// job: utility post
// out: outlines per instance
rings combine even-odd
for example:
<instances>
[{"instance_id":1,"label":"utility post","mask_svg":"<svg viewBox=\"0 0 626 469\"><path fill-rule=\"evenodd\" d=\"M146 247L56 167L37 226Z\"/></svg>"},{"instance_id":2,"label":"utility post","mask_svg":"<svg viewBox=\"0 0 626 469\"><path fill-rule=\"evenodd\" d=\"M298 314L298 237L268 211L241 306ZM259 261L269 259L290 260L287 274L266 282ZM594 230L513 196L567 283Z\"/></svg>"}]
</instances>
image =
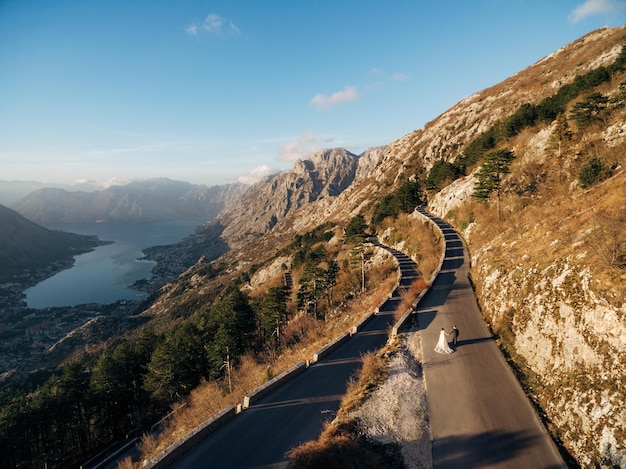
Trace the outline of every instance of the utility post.
<instances>
[{"instance_id":1,"label":"utility post","mask_svg":"<svg viewBox=\"0 0 626 469\"><path fill-rule=\"evenodd\" d=\"M364 245L362 245L361 254L361 280L362 288L361 293L363 294L365 291L365 272L364 268L365 262L365 249Z\"/></svg>"},{"instance_id":2,"label":"utility post","mask_svg":"<svg viewBox=\"0 0 626 469\"><path fill-rule=\"evenodd\" d=\"M231 369L229 353L229 347L226 347L226 359L223 364L220 368L221 369L225 367L226 369L228 381L229 391L229 393L233 393L232 392Z\"/></svg>"},{"instance_id":3,"label":"utility post","mask_svg":"<svg viewBox=\"0 0 626 469\"><path fill-rule=\"evenodd\" d=\"M272 335L275 335L276 339L275 345L275 350L278 350L280 337L280 319L279 315L277 315L276 320L276 327Z\"/></svg>"}]
</instances>

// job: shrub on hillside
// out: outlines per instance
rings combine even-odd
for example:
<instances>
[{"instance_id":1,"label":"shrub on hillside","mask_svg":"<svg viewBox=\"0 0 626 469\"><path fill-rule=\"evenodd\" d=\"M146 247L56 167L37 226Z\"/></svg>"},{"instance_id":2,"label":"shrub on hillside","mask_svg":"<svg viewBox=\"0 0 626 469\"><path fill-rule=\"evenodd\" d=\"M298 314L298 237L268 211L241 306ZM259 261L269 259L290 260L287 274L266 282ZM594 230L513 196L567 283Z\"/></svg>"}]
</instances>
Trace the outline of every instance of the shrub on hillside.
<instances>
[{"instance_id":1,"label":"shrub on hillside","mask_svg":"<svg viewBox=\"0 0 626 469\"><path fill-rule=\"evenodd\" d=\"M310 469L324 468L329 469L351 468L376 469L405 468L400 450L394 445L382 445L359 435L358 429L355 422L348 422L341 425L331 425L330 429L325 430L321 437L317 440L310 441L291 451L287 468Z\"/></svg>"},{"instance_id":2,"label":"shrub on hillside","mask_svg":"<svg viewBox=\"0 0 626 469\"><path fill-rule=\"evenodd\" d=\"M395 219L402 213L410 213L419 205L424 202L424 197L420 181L417 179L408 179L395 191L386 195L374 208L371 224L377 226L386 218L391 217Z\"/></svg>"},{"instance_id":3,"label":"shrub on hillside","mask_svg":"<svg viewBox=\"0 0 626 469\"><path fill-rule=\"evenodd\" d=\"M464 168L457 164L447 162L442 159L434 163L425 181L425 185L428 190L440 190L443 186L445 182L451 182L455 180L463 174L464 174Z\"/></svg>"},{"instance_id":4,"label":"shrub on hillside","mask_svg":"<svg viewBox=\"0 0 626 469\"><path fill-rule=\"evenodd\" d=\"M581 166L578 177L581 187L585 189L590 187L596 183L610 177L612 171L597 157L592 157Z\"/></svg>"}]
</instances>

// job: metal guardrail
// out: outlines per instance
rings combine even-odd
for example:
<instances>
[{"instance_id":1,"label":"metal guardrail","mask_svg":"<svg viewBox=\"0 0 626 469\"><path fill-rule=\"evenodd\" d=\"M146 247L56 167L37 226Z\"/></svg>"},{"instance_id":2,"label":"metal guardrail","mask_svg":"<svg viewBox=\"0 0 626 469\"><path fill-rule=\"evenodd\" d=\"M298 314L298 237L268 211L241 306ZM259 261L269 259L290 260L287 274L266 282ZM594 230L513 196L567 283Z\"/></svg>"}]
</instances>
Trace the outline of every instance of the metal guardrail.
<instances>
[{"instance_id":1,"label":"metal guardrail","mask_svg":"<svg viewBox=\"0 0 626 469\"><path fill-rule=\"evenodd\" d=\"M255 402L292 378L305 371L309 367L309 362L301 362L293 367L274 378L244 397L244 402L236 407L229 406L166 449L157 457L146 462L143 467L150 469L163 469L168 467L179 457L201 440L235 417L239 412L247 408ZM402 277L400 272L398 281L390 294L376 307L374 311L365 317L348 332L342 335L322 348L313 355L312 363L319 361L349 339L361 329L390 299L399 287ZM427 292L429 287L420 293L410 309L396 322L390 333L390 339L396 336L400 329L416 309L419 302ZM443 238L443 233L435 222L417 208L419 212L431 222L439 231ZM443 262L444 254L438 268L434 273L431 279L430 285L441 269Z\"/></svg>"},{"instance_id":2,"label":"metal guardrail","mask_svg":"<svg viewBox=\"0 0 626 469\"><path fill-rule=\"evenodd\" d=\"M417 309L419 303L428 292L434 281L441 271L445 257L445 252L446 248L445 237L441 229L438 224L434 222L432 218L426 214L422 206L416 208L416 211L429 221L439 232L444 241L442 249L442 255L438 267L433 273L427 287L421 292L408 310L400 318L393 327L390 333L390 340L396 337L400 330L414 313Z\"/></svg>"},{"instance_id":3,"label":"metal guardrail","mask_svg":"<svg viewBox=\"0 0 626 469\"><path fill-rule=\"evenodd\" d=\"M175 460L181 456L197 443L232 419L236 416L236 410L234 406L229 406L190 432L182 438L167 448L155 458L146 462L142 467L149 469L161 469L169 467Z\"/></svg>"},{"instance_id":4,"label":"metal guardrail","mask_svg":"<svg viewBox=\"0 0 626 469\"><path fill-rule=\"evenodd\" d=\"M306 370L307 366L307 362L301 362L265 383L254 391L246 395L243 400L242 409L245 409L282 384Z\"/></svg>"}]
</instances>

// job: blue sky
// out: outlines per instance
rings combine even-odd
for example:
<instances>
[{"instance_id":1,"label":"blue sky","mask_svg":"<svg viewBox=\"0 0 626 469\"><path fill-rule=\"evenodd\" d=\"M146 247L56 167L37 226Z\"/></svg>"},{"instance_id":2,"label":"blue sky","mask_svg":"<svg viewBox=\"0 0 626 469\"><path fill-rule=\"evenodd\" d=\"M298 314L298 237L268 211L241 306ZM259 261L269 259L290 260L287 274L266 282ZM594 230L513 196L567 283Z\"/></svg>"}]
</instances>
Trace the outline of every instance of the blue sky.
<instances>
[{"instance_id":1,"label":"blue sky","mask_svg":"<svg viewBox=\"0 0 626 469\"><path fill-rule=\"evenodd\" d=\"M563 46L600 27L626 25L626 0L401 0L393 1L289 0L203 1L173 0L0 0L0 180L23 180L62 183L89 181L99 184L163 177L210 185L253 180L261 175L292 167L294 161L322 148L343 147L358 154L370 147L388 144L429 122L463 98L503 80Z\"/></svg>"}]
</instances>

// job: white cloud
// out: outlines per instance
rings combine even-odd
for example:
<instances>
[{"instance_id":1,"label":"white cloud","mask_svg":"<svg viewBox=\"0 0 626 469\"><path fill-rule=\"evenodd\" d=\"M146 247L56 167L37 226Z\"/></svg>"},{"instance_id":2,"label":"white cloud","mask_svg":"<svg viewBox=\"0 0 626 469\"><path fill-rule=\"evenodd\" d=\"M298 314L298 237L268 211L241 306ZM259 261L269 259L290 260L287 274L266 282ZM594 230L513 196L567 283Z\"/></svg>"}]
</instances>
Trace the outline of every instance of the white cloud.
<instances>
[{"instance_id":1,"label":"white cloud","mask_svg":"<svg viewBox=\"0 0 626 469\"><path fill-rule=\"evenodd\" d=\"M314 152L305 147L307 146L298 141L283 145L280 150L280 155L279 159L286 161L294 161L303 159L310 154Z\"/></svg>"},{"instance_id":2,"label":"white cloud","mask_svg":"<svg viewBox=\"0 0 626 469\"><path fill-rule=\"evenodd\" d=\"M382 81L378 81L373 83L368 83L364 85L363 86L363 90L367 92L370 91L380 90L384 89L384 84Z\"/></svg>"},{"instance_id":3,"label":"white cloud","mask_svg":"<svg viewBox=\"0 0 626 469\"><path fill-rule=\"evenodd\" d=\"M346 86L343 90L335 92L329 95L318 93L308 102L320 110L326 110L343 103L367 97L369 91L376 90L380 90L384 88L384 82L389 81L406 81L411 79L411 75L407 73L396 73L389 75L383 69L375 67L369 70L367 74L372 79L377 81L360 85L360 92L353 86Z\"/></svg>"},{"instance_id":4,"label":"white cloud","mask_svg":"<svg viewBox=\"0 0 626 469\"><path fill-rule=\"evenodd\" d=\"M342 103L356 100L358 98L358 94L353 86L347 86L342 90L334 93L330 95L326 95L318 93L310 100L310 104L320 109L328 109L334 106Z\"/></svg>"},{"instance_id":5,"label":"white cloud","mask_svg":"<svg viewBox=\"0 0 626 469\"><path fill-rule=\"evenodd\" d=\"M410 74L404 73L393 73L395 74L391 75L391 79L395 81L405 81L410 80L411 77Z\"/></svg>"},{"instance_id":6,"label":"white cloud","mask_svg":"<svg viewBox=\"0 0 626 469\"><path fill-rule=\"evenodd\" d=\"M378 79L397 81L405 81L411 79L411 75L407 73L398 72L390 74L381 68L375 67L368 71L368 76Z\"/></svg>"},{"instance_id":7,"label":"white cloud","mask_svg":"<svg viewBox=\"0 0 626 469\"><path fill-rule=\"evenodd\" d=\"M101 186L106 189L112 186L122 186L130 183L132 180L131 178L121 177L123 178L117 177L113 177L101 183Z\"/></svg>"},{"instance_id":8,"label":"white cloud","mask_svg":"<svg viewBox=\"0 0 626 469\"><path fill-rule=\"evenodd\" d=\"M203 21L199 22L193 23L186 28L186 32L191 35L197 37L203 34L210 34L218 36L228 36L241 34L240 30L231 20L224 18L212 13L208 15Z\"/></svg>"},{"instance_id":9,"label":"white cloud","mask_svg":"<svg viewBox=\"0 0 626 469\"><path fill-rule=\"evenodd\" d=\"M307 133L301 136L294 142L288 143L282 146L279 151L279 159L285 161L293 161L306 159L308 157L312 154L326 147L321 144L326 144L331 142L335 139L315 135L310 129Z\"/></svg>"},{"instance_id":10,"label":"white cloud","mask_svg":"<svg viewBox=\"0 0 626 469\"><path fill-rule=\"evenodd\" d=\"M238 181L245 184L251 185L265 177L276 173L280 170L273 169L264 164L254 169L249 173L238 178Z\"/></svg>"},{"instance_id":11,"label":"white cloud","mask_svg":"<svg viewBox=\"0 0 626 469\"><path fill-rule=\"evenodd\" d=\"M611 13L617 9L626 7L626 2L623 0L619 0L616 2L612 0L586 0L583 4L579 5L568 17L568 20L573 23L576 23L592 15L600 14Z\"/></svg>"}]
</instances>

